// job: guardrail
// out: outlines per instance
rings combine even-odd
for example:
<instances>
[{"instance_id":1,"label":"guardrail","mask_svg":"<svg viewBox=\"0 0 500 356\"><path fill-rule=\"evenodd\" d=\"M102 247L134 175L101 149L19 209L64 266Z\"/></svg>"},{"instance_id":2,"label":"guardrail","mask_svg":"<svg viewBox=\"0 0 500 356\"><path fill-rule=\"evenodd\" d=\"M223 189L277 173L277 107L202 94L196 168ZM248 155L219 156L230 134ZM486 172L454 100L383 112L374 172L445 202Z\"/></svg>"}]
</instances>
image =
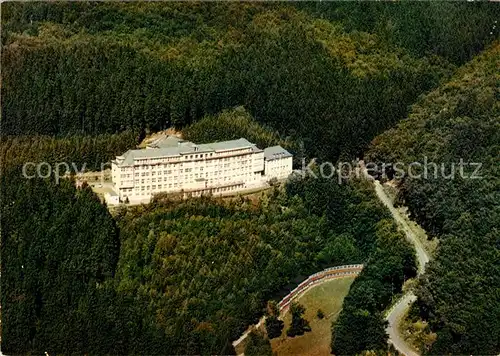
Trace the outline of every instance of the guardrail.
<instances>
[{"instance_id":1,"label":"guardrail","mask_svg":"<svg viewBox=\"0 0 500 356\"><path fill-rule=\"evenodd\" d=\"M351 265L346 265L331 267L311 275L283 298L278 304L280 312L285 311L292 301L316 284L332 278L338 278L346 276L357 275L360 273L364 266L363 264L353 264ZM233 342L233 347L237 347L240 343L246 339L246 338L254 328L259 328L265 322L265 315L259 321L257 325L252 325L243 333L241 337Z\"/></svg>"},{"instance_id":2,"label":"guardrail","mask_svg":"<svg viewBox=\"0 0 500 356\"><path fill-rule=\"evenodd\" d=\"M325 279L336 277L352 275L357 275L363 268L363 264L354 264L352 265L347 265L332 267L311 275L294 289L278 303L279 308L280 312L286 308L295 298L307 290L314 285L317 284Z\"/></svg>"}]
</instances>

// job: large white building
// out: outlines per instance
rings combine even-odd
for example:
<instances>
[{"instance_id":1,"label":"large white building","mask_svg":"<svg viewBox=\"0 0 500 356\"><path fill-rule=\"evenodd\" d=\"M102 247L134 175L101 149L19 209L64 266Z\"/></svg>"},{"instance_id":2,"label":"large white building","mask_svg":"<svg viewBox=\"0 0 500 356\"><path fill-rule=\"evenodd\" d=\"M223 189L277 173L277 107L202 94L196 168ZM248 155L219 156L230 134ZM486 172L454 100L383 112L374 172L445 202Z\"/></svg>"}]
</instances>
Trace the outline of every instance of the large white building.
<instances>
[{"instance_id":1,"label":"large white building","mask_svg":"<svg viewBox=\"0 0 500 356\"><path fill-rule=\"evenodd\" d=\"M197 144L172 136L166 136L157 140L143 149L129 150L112 162L112 179L114 189L120 201L141 202L148 202L154 194L181 192L195 196L207 193L218 195L264 186L272 178L285 179L292 171L292 155L280 146L274 146L262 150L243 138L235 140L205 144Z\"/></svg>"}]
</instances>

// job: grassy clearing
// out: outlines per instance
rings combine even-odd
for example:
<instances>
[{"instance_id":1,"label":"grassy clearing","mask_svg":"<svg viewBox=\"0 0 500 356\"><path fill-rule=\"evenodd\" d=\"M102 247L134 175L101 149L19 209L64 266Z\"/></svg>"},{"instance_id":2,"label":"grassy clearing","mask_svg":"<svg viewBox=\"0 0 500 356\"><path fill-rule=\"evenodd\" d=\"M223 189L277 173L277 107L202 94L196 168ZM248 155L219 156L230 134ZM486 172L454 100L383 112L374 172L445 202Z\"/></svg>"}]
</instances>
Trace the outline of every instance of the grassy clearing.
<instances>
[{"instance_id":1,"label":"grassy clearing","mask_svg":"<svg viewBox=\"0 0 500 356\"><path fill-rule=\"evenodd\" d=\"M288 312L284 317L285 326L281 337L271 340L272 349L278 356L283 355L311 355L315 356L324 355L330 355L331 325L337 318L342 307L343 299L347 294L354 279L353 277L342 277L344 278L333 279L322 284L315 286L300 297L298 301L306 308L304 318L309 321L312 331L293 338L286 337L286 331L290 324L291 320L291 316ZM318 319L317 314L318 309L321 309L326 316L322 319Z\"/></svg>"}]
</instances>

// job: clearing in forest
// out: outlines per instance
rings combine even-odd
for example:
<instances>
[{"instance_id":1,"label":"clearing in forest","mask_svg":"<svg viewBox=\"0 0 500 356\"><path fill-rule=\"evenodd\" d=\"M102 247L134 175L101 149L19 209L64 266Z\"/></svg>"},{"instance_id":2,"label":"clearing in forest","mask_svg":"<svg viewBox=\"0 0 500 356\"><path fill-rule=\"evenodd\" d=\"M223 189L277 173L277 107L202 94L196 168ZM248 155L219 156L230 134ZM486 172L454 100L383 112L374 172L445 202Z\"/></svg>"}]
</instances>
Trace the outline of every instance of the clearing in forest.
<instances>
[{"instance_id":1,"label":"clearing in forest","mask_svg":"<svg viewBox=\"0 0 500 356\"><path fill-rule=\"evenodd\" d=\"M287 313L284 317L285 326L283 329L282 335L278 338L271 340L272 349L278 356L283 355L309 355L313 356L330 355L331 331L331 323L336 320L342 307L343 301L348 292L351 285L355 277L343 277L341 278L329 280L310 289L306 293L299 297L297 301L304 306L306 310L304 316L311 326L311 332L307 332L303 335L291 338L286 336L286 331L291 323L291 314ZM322 310L324 314L324 318L320 320L317 316L318 309Z\"/></svg>"}]
</instances>

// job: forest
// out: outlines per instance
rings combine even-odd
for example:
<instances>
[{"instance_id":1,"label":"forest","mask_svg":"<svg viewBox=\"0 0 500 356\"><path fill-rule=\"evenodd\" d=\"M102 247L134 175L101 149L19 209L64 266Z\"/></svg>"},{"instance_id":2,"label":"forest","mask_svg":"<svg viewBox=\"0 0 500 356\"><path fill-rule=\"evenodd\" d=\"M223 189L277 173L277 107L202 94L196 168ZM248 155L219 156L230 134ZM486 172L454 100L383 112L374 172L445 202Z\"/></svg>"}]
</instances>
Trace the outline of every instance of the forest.
<instances>
[{"instance_id":1,"label":"forest","mask_svg":"<svg viewBox=\"0 0 500 356\"><path fill-rule=\"evenodd\" d=\"M451 172L456 173L453 179L445 179L441 173L435 176L433 167L429 168L430 176L426 179L406 177L400 180L399 202L409 207L411 215L433 237L440 240L436 257L421 280L418 290L418 308L413 317L422 317L439 336L428 353L435 354L449 353L456 354L495 354L500 348L500 296L498 292L500 284L500 215L498 203L500 199L500 174L498 162L500 155L500 113L498 84L500 63L500 45L498 41L472 61L458 70L450 81L424 97L412 107L409 117L374 140L367 156L371 161L392 162L423 162L423 157L428 157L428 161L446 165L445 176L452 177ZM462 176L458 164L461 159L469 163L481 163L481 169L477 179L470 179L476 166L464 166Z\"/></svg>"},{"instance_id":2,"label":"forest","mask_svg":"<svg viewBox=\"0 0 500 356\"><path fill-rule=\"evenodd\" d=\"M332 351L338 354L388 351L382 313L400 291L404 280L415 275L415 257L366 182L296 177L258 198L222 200L211 197L185 200L158 199L151 204L118 211L113 217L87 186L76 188L72 180L22 179L21 166L26 162L72 162L91 171L138 144L147 134L173 127L191 141L204 142L245 137L259 145L280 144L294 154L296 165L303 157L333 161L363 157L377 162L414 161L425 155L449 163L458 157L483 163L484 180L402 180L398 200L409 207L412 216L440 243L436 258L418 284L418 302L410 317L426 320L438 337L430 353L498 353L500 346L498 280L499 241L498 108L498 28L499 8L487 3L435 2L401 3L322 2L265 3L152 2L148 3L61 2L1 3L2 72L0 138L0 185L2 352L22 354L233 354L231 342L265 312L266 304L294 288L307 275L329 266L347 263L365 263L365 269L353 285L332 333Z\"/></svg>"},{"instance_id":3,"label":"forest","mask_svg":"<svg viewBox=\"0 0 500 356\"><path fill-rule=\"evenodd\" d=\"M120 247L119 232L115 222L90 188L76 189L73 182L66 180L57 185L52 180L36 179L24 180L17 170L2 171L0 183L1 195L0 225L2 229L1 260L2 352L20 354L34 353L41 354L55 350L66 353L81 352L86 346L86 339L96 337L100 332L91 313L101 307L94 300L105 284L113 278L118 260Z\"/></svg>"},{"instance_id":4,"label":"forest","mask_svg":"<svg viewBox=\"0 0 500 356\"><path fill-rule=\"evenodd\" d=\"M0 168L5 169L12 169L12 167L20 167L28 162L32 162L36 164L40 162L46 162L52 166L64 162L68 162L71 168L71 164L80 169L84 169L87 171L98 171L104 168L111 168L110 161L127 150L136 146L141 140L141 134L130 131L126 131L116 134L103 134L94 136L84 135L74 135L63 137L45 136L47 135L31 136L26 135L20 136L3 136L0 145Z\"/></svg>"},{"instance_id":5,"label":"forest","mask_svg":"<svg viewBox=\"0 0 500 356\"><path fill-rule=\"evenodd\" d=\"M264 148L280 144L283 148L300 155L302 147L302 142L288 137L284 137L277 131L258 123L244 107L236 107L236 108L222 111L219 115L207 116L192 124L186 127L182 131L182 137L187 140L198 143L208 143L216 141L234 140L243 137L254 143L260 148Z\"/></svg>"},{"instance_id":6,"label":"forest","mask_svg":"<svg viewBox=\"0 0 500 356\"><path fill-rule=\"evenodd\" d=\"M272 127L283 135L302 139L309 155L332 160L359 155L371 139L406 115L408 107L418 95L434 87L450 75L456 65L445 57L429 54L418 56L376 32L346 31L342 22L333 22L286 4L237 4L179 3L151 4L80 3L76 4L7 4L3 6L2 60L4 64L2 94L3 134L25 134L59 135L116 133L126 130L160 130L171 126L182 127L208 115L214 115L225 109L243 105L258 122ZM487 18L491 17L486 7L478 6ZM488 38L476 39L482 44Z\"/></svg>"},{"instance_id":7,"label":"forest","mask_svg":"<svg viewBox=\"0 0 500 356\"><path fill-rule=\"evenodd\" d=\"M20 179L18 172L13 171L3 175L1 221L5 238L2 242L2 291L3 330L2 348L5 352L64 353L162 354L166 350L173 354L234 354L231 343L249 324L255 322L264 312L267 300L277 297L280 292L292 289L300 279L326 266L365 261L371 257L378 261L388 254L400 257L381 270L373 269L364 279L394 281L395 290L382 286L385 294L375 305L383 305L399 289L401 276L411 276L416 268L413 253L399 236L392 238L384 230L391 229L387 214L377 201L366 182L354 182L341 187L334 181L296 178L284 187L275 189L258 199L236 198L230 201L207 197L185 200L157 200L150 205L121 210L113 218L88 187L76 188L69 179L60 186L49 180L33 179L27 184L6 184L6 180ZM98 332L104 328L110 332Z\"/></svg>"}]
</instances>

